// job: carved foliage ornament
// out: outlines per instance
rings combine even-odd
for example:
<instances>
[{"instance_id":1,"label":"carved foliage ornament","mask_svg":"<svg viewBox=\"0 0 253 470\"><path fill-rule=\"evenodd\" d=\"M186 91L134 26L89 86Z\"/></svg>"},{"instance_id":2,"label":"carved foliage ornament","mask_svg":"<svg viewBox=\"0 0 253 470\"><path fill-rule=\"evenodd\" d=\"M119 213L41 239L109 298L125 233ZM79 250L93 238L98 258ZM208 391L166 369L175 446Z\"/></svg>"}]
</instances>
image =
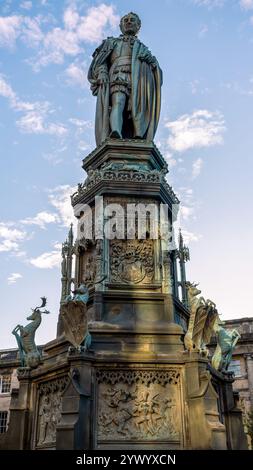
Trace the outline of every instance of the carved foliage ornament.
<instances>
[{"instance_id":1,"label":"carved foliage ornament","mask_svg":"<svg viewBox=\"0 0 253 470\"><path fill-rule=\"evenodd\" d=\"M148 370L140 371L129 371L125 370L121 371L99 370L96 375L98 383L106 382L106 383L114 385L115 383L120 382L131 385L137 382L146 386L148 386L152 383L156 383L164 386L167 384L178 385L180 381L180 372L175 369L171 369L164 371L146 371Z\"/></svg>"},{"instance_id":2,"label":"carved foliage ornament","mask_svg":"<svg viewBox=\"0 0 253 470\"><path fill-rule=\"evenodd\" d=\"M161 184L165 187L169 194L174 204L178 204L179 200L171 187L164 176L167 171L152 170L148 170L145 168L139 167L138 171L134 170L126 165L122 168L103 168L94 170L90 170L88 177L84 184L78 186L78 191L73 194L71 198L73 205L77 203L92 187L101 182L112 181L117 181L122 182L126 181L132 183Z\"/></svg>"}]
</instances>

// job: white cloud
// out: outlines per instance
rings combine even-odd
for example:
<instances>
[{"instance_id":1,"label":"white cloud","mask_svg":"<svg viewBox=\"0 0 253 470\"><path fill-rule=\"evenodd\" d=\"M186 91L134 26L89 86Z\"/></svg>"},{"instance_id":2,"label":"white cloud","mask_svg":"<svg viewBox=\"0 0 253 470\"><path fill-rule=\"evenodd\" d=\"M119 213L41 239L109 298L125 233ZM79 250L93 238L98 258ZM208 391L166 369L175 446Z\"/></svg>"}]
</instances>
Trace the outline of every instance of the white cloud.
<instances>
[{"instance_id":1,"label":"white cloud","mask_svg":"<svg viewBox=\"0 0 253 470\"><path fill-rule=\"evenodd\" d=\"M53 165L57 165L63 161L63 159L61 155L68 149L68 146L66 145L61 146L57 145L57 146L54 150L53 148L51 153L45 153L42 155L44 159L51 163Z\"/></svg>"},{"instance_id":2,"label":"white cloud","mask_svg":"<svg viewBox=\"0 0 253 470\"><path fill-rule=\"evenodd\" d=\"M171 152L166 151L166 154L165 152L164 157L168 165L169 170L177 165L177 160L176 160Z\"/></svg>"},{"instance_id":3,"label":"white cloud","mask_svg":"<svg viewBox=\"0 0 253 470\"><path fill-rule=\"evenodd\" d=\"M22 17L15 15L12 16L0 17L0 46L14 47L16 40L19 35L21 30L22 18Z\"/></svg>"},{"instance_id":4,"label":"white cloud","mask_svg":"<svg viewBox=\"0 0 253 470\"><path fill-rule=\"evenodd\" d=\"M87 86L87 72L85 68L84 69L84 64L80 64L76 62L74 62L69 65L65 71L66 78L66 82L71 85L77 85L83 88L83 87Z\"/></svg>"},{"instance_id":5,"label":"white cloud","mask_svg":"<svg viewBox=\"0 0 253 470\"><path fill-rule=\"evenodd\" d=\"M22 2L21 1L20 8L27 10L30 10L31 9L33 5L32 6L32 1L26 0Z\"/></svg>"},{"instance_id":6,"label":"white cloud","mask_svg":"<svg viewBox=\"0 0 253 470\"><path fill-rule=\"evenodd\" d=\"M205 24L203 25L202 25L199 31L198 35L201 39L202 38L207 34L208 30L208 26Z\"/></svg>"},{"instance_id":7,"label":"white cloud","mask_svg":"<svg viewBox=\"0 0 253 470\"><path fill-rule=\"evenodd\" d=\"M88 9L87 15L81 16L78 12L75 7L71 6L66 9L63 15L63 20L64 28L56 27L44 34L43 40L41 44L41 49L36 60L32 60L31 64L36 72L42 67L51 63L62 64L66 56L74 57L83 52L83 43L96 43L104 37L115 27L119 24L119 17L116 15L114 6L103 4ZM70 80L83 84L84 77L82 68L75 64L68 66L67 72Z\"/></svg>"},{"instance_id":8,"label":"white cloud","mask_svg":"<svg viewBox=\"0 0 253 470\"><path fill-rule=\"evenodd\" d=\"M75 7L73 6L69 6L65 11L63 17L63 19L65 26L66 29L71 29L69 30L75 29L79 21L79 15Z\"/></svg>"},{"instance_id":9,"label":"white cloud","mask_svg":"<svg viewBox=\"0 0 253 470\"><path fill-rule=\"evenodd\" d=\"M29 133L42 134L44 131L44 118L43 114L44 114L42 110L41 111L37 110L38 111L32 111L26 114L17 121L17 125L21 131L25 133Z\"/></svg>"},{"instance_id":10,"label":"white cloud","mask_svg":"<svg viewBox=\"0 0 253 470\"><path fill-rule=\"evenodd\" d=\"M38 213L35 217L29 217L20 221L22 224L29 225L36 225L43 229L45 229L47 224L51 223L55 223L58 222L58 218L57 214L51 213L44 211Z\"/></svg>"},{"instance_id":11,"label":"white cloud","mask_svg":"<svg viewBox=\"0 0 253 470\"><path fill-rule=\"evenodd\" d=\"M181 203L179 210L179 217L183 219L184 220L189 220L189 218L193 215L194 211L194 208L192 207L186 206L182 204Z\"/></svg>"},{"instance_id":12,"label":"white cloud","mask_svg":"<svg viewBox=\"0 0 253 470\"><path fill-rule=\"evenodd\" d=\"M55 135L57 137L61 137L67 134L68 130L63 124L59 123L46 123L47 116L49 109L48 103L35 103L36 109L32 111L29 111L23 116L18 120L16 122L17 125L22 132L26 133Z\"/></svg>"},{"instance_id":13,"label":"white cloud","mask_svg":"<svg viewBox=\"0 0 253 470\"><path fill-rule=\"evenodd\" d=\"M0 46L9 47L13 47L18 39L22 40L28 47L39 47L38 55L29 62L35 71L51 63L61 64L64 62L65 56L74 57L83 52L83 43L96 43L100 41L110 33L119 23L119 17L115 12L115 6L103 4L89 8L86 15L80 15L74 6L67 7L63 15L63 27L54 27L48 31L42 31L43 20L43 16L32 17L21 15L16 15L0 17ZM69 79L79 84L84 82L84 72L81 66L74 63L68 67L67 72ZM27 10L33 5L28 0L21 3L22 8Z\"/></svg>"},{"instance_id":14,"label":"white cloud","mask_svg":"<svg viewBox=\"0 0 253 470\"><path fill-rule=\"evenodd\" d=\"M249 10L253 9L253 0L240 0L240 6L245 10Z\"/></svg>"},{"instance_id":15,"label":"white cloud","mask_svg":"<svg viewBox=\"0 0 253 470\"><path fill-rule=\"evenodd\" d=\"M90 144L89 144L85 141L84 140L80 140L78 144L78 149L80 152L84 152L90 149Z\"/></svg>"},{"instance_id":16,"label":"white cloud","mask_svg":"<svg viewBox=\"0 0 253 470\"><path fill-rule=\"evenodd\" d=\"M77 118L70 118L69 121L71 123L74 125L79 128L92 128L93 126L92 122L90 121L81 120Z\"/></svg>"},{"instance_id":17,"label":"white cloud","mask_svg":"<svg viewBox=\"0 0 253 470\"><path fill-rule=\"evenodd\" d=\"M193 4L197 5L198 6L205 6L209 8L218 7L219 7L223 6L226 0L192 0Z\"/></svg>"},{"instance_id":18,"label":"white cloud","mask_svg":"<svg viewBox=\"0 0 253 470\"><path fill-rule=\"evenodd\" d=\"M38 45L43 40L44 36L41 30L40 26L41 18L39 17L30 18L29 16L15 15L10 16L0 16L0 46L10 48L14 47L17 39L19 38L29 46L34 47Z\"/></svg>"},{"instance_id":19,"label":"white cloud","mask_svg":"<svg viewBox=\"0 0 253 470\"><path fill-rule=\"evenodd\" d=\"M23 276L19 273L12 273L12 275L11 273L7 279L8 284L10 285L15 284L17 280L22 278Z\"/></svg>"},{"instance_id":20,"label":"white cloud","mask_svg":"<svg viewBox=\"0 0 253 470\"><path fill-rule=\"evenodd\" d=\"M76 218L74 217L73 208L72 208L70 196L76 191L76 187L72 187L69 185L61 185L49 191L49 200L51 204L58 212L60 218L64 226L69 227L71 223L76 224Z\"/></svg>"},{"instance_id":21,"label":"white cloud","mask_svg":"<svg viewBox=\"0 0 253 470\"><path fill-rule=\"evenodd\" d=\"M192 177L195 178L199 176L200 175L203 164L203 162L202 158L200 158L196 159L193 163L192 168Z\"/></svg>"},{"instance_id":22,"label":"white cloud","mask_svg":"<svg viewBox=\"0 0 253 470\"><path fill-rule=\"evenodd\" d=\"M1 222L0 225L0 252L17 251L19 248L20 243L26 239L27 235L27 233L14 227L14 224L10 223L5 223Z\"/></svg>"},{"instance_id":23,"label":"white cloud","mask_svg":"<svg viewBox=\"0 0 253 470\"><path fill-rule=\"evenodd\" d=\"M79 44L78 37L76 32L70 31L56 27L51 31L46 34L43 41L43 49L39 60L38 65L45 66L52 62L59 64L63 63L65 55L75 56L81 52L82 50Z\"/></svg>"},{"instance_id":24,"label":"white cloud","mask_svg":"<svg viewBox=\"0 0 253 470\"><path fill-rule=\"evenodd\" d=\"M224 116L219 112L212 112L205 110L199 110L193 112L191 115L187 114L181 116L175 121L166 122L165 126L170 130L170 135L167 142L171 149L178 152L183 152L190 149L195 148L208 147L212 145L223 143L223 134L226 128L225 129Z\"/></svg>"},{"instance_id":25,"label":"white cloud","mask_svg":"<svg viewBox=\"0 0 253 470\"><path fill-rule=\"evenodd\" d=\"M179 194L179 199L188 203L188 204L192 204L193 195L194 193L192 188L186 187L182 186L184 187L179 187L178 192L179 190L180 196Z\"/></svg>"},{"instance_id":26,"label":"white cloud","mask_svg":"<svg viewBox=\"0 0 253 470\"><path fill-rule=\"evenodd\" d=\"M48 116L52 111L51 107L49 102L26 102L20 99L2 75L0 73L0 96L8 99L10 107L19 112L24 112L24 114L16 123L20 130L25 133L44 134L54 135L58 137L61 137L67 134L68 130L63 124L59 123L47 122Z\"/></svg>"},{"instance_id":27,"label":"white cloud","mask_svg":"<svg viewBox=\"0 0 253 470\"><path fill-rule=\"evenodd\" d=\"M192 242L196 242L199 241L202 237L202 235L200 234L196 234L187 230L183 229L182 228L182 233L185 244L187 245Z\"/></svg>"},{"instance_id":28,"label":"white cloud","mask_svg":"<svg viewBox=\"0 0 253 470\"><path fill-rule=\"evenodd\" d=\"M86 16L80 17L80 21L77 29L77 33L80 40L86 41L91 43L95 43L103 39L105 32L105 28L108 26L112 28L118 26L119 22L119 17L115 13L114 7L111 5L107 5L103 3L97 7L92 7L88 10L88 14Z\"/></svg>"},{"instance_id":29,"label":"white cloud","mask_svg":"<svg viewBox=\"0 0 253 470\"><path fill-rule=\"evenodd\" d=\"M42 41L44 36L42 31L40 27L40 20L37 16L36 18L23 17L22 22L22 29L20 35L21 38L28 46L33 47L37 47L41 41Z\"/></svg>"},{"instance_id":30,"label":"white cloud","mask_svg":"<svg viewBox=\"0 0 253 470\"><path fill-rule=\"evenodd\" d=\"M14 91L13 91L11 87L6 81L2 75L0 75L0 95L10 100L11 106L14 107L17 99L16 100L16 95Z\"/></svg>"},{"instance_id":31,"label":"white cloud","mask_svg":"<svg viewBox=\"0 0 253 470\"><path fill-rule=\"evenodd\" d=\"M191 92L192 94L196 94L197 93L200 82L200 81L196 79L190 82Z\"/></svg>"},{"instance_id":32,"label":"white cloud","mask_svg":"<svg viewBox=\"0 0 253 470\"><path fill-rule=\"evenodd\" d=\"M191 93L193 94L197 94L198 93L203 95L206 94L210 94L211 90L209 88L202 85L202 81L197 79L195 79L189 82L189 84L191 89Z\"/></svg>"},{"instance_id":33,"label":"white cloud","mask_svg":"<svg viewBox=\"0 0 253 470\"><path fill-rule=\"evenodd\" d=\"M32 265L38 268L43 269L53 269L51 268L59 267L61 260L61 250L59 244L55 244L55 249L50 252L46 252L42 254L35 258L31 258L29 261Z\"/></svg>"}]
</instances>

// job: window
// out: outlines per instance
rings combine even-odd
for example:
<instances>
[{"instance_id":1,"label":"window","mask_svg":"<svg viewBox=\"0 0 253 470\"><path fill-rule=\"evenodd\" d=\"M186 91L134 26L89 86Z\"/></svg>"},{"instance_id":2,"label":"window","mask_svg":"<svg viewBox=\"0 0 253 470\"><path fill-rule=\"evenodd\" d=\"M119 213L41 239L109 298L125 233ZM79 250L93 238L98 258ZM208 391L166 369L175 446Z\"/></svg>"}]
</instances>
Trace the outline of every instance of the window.
<instances>
[{"instance_id":1,"label":"window","mask_svg":"<svg viewBox=\"0 0 253 470\"><path fill-rule=\"evenodd\" d=\"M0 376L0 393L10 393L11 387L11 375L4 375Z\"/></svg>"},{"instance_id":2,"label":"window","mask_svg":"<svg viewBox=\"0 0 253 470\"><path fill-rule=\"evenodd\" d=\"M6 411L0 411L0 434L3 433L5 433L7 430L7 424L8 412Z\"/></svg>"},{"instance_id":3,"label":"window","mask_svg":"<svg viewBox=\"0 0 253 470\"><path fill-rule=\"evenodd\" d=\"M234 372L235 377L237 377L241 376L241 371L240 360L232 360L229 365L228 369L230 372Z\"/></svg>"}]
</instances>

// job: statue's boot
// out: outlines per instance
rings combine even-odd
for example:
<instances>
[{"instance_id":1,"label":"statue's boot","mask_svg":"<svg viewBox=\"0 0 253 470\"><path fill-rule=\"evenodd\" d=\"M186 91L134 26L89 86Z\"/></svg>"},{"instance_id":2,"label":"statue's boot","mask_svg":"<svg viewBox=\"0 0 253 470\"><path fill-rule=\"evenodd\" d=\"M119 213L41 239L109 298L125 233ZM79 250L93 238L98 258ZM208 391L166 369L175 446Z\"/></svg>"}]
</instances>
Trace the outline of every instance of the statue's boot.
<instances>
[{"instance_id":1,"label":"statue's boot","mask_svg":"<svg viewBox=\"0 0 253 470\"><path fill-rule=\"evenodd\" d=\"M111 132L110 135L111 138L122 139L122 135L118 132L120 131L115 130Z\"/></svg>"}]
</instances>

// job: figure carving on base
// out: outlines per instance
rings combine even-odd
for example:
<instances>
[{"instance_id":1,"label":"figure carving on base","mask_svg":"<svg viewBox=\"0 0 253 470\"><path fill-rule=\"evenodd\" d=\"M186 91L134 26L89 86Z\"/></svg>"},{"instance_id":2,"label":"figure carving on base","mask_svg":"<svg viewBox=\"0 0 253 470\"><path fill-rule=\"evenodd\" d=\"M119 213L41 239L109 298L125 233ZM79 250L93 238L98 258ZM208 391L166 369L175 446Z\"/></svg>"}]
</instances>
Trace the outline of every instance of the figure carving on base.
<instances>
[{"instance_id":1,"label":"figure carving on base","mask_svg":"<svg viewBox=\"0 0 253 470\"><path fill-rule=\"evenodd\" d=\"M41 358L40 353L35 343L35 333L37 329L40 325L42 319L41 315L51 313L47 310L41 311L41 308L45 307L46 303L46 297L41 297L42 301L41 306L31 310L34 312L26 318L33 321L24 327L22 325L18 325L13 329L12 333L16 338L18 345L20 357L21 367L37 368Z\"/></svg>"}]
</instances>

